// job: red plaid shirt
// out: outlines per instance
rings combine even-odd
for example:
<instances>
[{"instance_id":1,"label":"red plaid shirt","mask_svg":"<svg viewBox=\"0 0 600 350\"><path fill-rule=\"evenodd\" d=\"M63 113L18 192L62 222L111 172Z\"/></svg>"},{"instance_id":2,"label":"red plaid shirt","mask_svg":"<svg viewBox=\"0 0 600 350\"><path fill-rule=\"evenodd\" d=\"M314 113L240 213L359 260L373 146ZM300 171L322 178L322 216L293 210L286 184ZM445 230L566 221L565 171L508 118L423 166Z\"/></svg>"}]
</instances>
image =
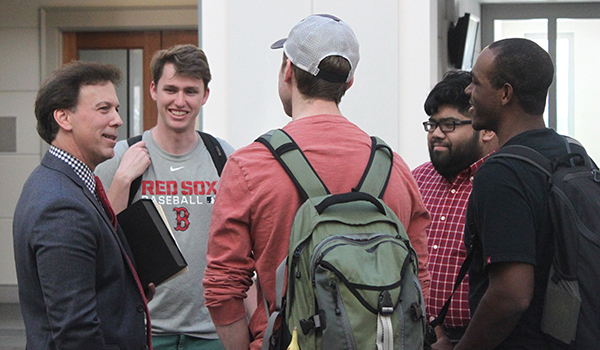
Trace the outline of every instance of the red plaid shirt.
<instances>
[{"instance_id":1,"label":"red plaid shirt","mask_svg":"<svg viewBox=\"0 0 600 350\"><path fill-rule=\"evenodd\" d=\"M430 294L426 308L428 320L433 316L437 316L451 293L459 270L467 254L463 238L466 213L468 199L472 189L473 176L485 159L484 157L457 175L454 182L450 183L435 170L431 162L424 163L412 171L421 193L425 205L431 215L431 223L427 229L429 258L428 259L428 267L431 275ZM448 328L466 327L470 319L470 315L468 299L469 287L467 275L454 295L443 325Z\"/></svg>"}]
</instances>

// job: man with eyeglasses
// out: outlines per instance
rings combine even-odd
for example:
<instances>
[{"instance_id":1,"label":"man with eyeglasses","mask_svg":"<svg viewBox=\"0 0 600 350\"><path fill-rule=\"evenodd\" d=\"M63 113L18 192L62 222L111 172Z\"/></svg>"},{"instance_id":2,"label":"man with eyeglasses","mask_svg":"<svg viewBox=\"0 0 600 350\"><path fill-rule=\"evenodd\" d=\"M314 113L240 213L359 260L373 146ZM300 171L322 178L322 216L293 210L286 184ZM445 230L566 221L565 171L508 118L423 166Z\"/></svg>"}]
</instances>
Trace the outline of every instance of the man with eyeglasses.
<instances>
[{"instance_id":1,"label":"man with eyeglasses","mask_svg":"<svg viewBox=\"0 0 600 350\"><path fill-rule=\"evenodd\" d=\"M427 231L428 238L429 266L431 277L431 291L426 310L429 322L438 315L442 307L452 292L456 276L467 254L463 239L466 207L472 187L473 176L488 154L499 146L494 132L486 130L476 131L471 126L471 118L468 112L470 106L469 99L463 90L471 83L471 73L463 71L454 71L446 74L443 80L434 87L427 98L424 105L425 111L430 118L423 123L427 136L430 160L412 171L419 187L424 203L431 215L431 223ZM469 290L468 278L465 278L454 295L444 323L436 327L437 341L455 344L462 336L470 320L468 296ZM436 341L436 337L429 331L425 346L427 348Z\"/></svg>"}]
</instances>

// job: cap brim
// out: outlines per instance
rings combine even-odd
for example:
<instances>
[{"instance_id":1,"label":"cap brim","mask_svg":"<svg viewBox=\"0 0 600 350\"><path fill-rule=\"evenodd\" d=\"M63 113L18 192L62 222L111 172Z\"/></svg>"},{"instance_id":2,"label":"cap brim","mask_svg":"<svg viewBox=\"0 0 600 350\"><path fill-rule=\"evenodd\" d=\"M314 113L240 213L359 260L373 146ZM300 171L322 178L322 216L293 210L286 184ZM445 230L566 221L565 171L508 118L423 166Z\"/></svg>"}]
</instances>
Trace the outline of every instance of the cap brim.
<instances>
[{"instance_id":1,"label":"cap brim","mask_svg":"<svg viewBox=\"0 0 600 350\"><path fill-rule=\"evenodd\" d=\"M278 49L283 48L285 41L286 43L287 38L283 38L273 43L270 47L272 49Z\"/></svg>"}]
</instances>

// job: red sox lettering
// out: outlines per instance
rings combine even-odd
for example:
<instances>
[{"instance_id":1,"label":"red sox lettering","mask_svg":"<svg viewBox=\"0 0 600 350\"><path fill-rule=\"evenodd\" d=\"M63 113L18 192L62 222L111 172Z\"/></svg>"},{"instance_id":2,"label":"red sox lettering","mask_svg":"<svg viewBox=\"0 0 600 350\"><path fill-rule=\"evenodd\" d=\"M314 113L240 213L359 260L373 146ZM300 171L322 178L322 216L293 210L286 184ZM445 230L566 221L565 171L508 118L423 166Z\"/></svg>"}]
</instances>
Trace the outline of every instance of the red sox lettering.
<instances>
[{"instance_id":1,"label":"red sox lettering","mask_svg":"<svg viewBox=\"0 0 600 350\"><path fill-rule=\"evenodd\" d=\"M217 181L179 181L143 180L141 186L142 198L146 198L155 199L159 205L173 206L173 212L175 216L176 223L174 227L174 231L185 231L190 227L190 223L189 219L190 215L188 208L191 205L213 204L217 191Z\"/></svg>"}]
</instances>

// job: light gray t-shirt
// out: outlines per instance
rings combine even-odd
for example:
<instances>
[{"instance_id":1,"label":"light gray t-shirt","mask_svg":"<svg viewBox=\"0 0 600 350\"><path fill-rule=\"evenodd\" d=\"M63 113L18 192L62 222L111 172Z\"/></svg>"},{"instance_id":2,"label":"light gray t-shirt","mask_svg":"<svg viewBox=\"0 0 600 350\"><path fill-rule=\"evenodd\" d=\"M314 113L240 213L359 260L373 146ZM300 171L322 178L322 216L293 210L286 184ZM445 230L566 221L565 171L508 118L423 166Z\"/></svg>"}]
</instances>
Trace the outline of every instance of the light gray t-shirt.
<instances>
[{"instance_id":1,"label":"light gray t-shirt","mask_svg":"<svg viewBox=\"0 0 600 350\"><path fill-rule=\"evenodd\" d=\"M159 286L153 299L149 304L152 321L152 334L182 334L209 339L217 339L218 336L207 309L204 305L204 291L202 284L206 262L207 241L213 203L217 194L219 177L209 152L199 136L196 147L185 155L172 155L161 149L155 142L150 131L145 131L142 137L150 154L151 164L143 174L142 183L134 199L145 198L153 198L162 206L177 242L189 266L189 271ZM109 188L124 153L129 147L126 141L119 141L115 147L115 156L97 167L95 172L103 182L105 188ZM235 150L223 140L218 139L227 156Z\"/></svg>"}]
</instances>

